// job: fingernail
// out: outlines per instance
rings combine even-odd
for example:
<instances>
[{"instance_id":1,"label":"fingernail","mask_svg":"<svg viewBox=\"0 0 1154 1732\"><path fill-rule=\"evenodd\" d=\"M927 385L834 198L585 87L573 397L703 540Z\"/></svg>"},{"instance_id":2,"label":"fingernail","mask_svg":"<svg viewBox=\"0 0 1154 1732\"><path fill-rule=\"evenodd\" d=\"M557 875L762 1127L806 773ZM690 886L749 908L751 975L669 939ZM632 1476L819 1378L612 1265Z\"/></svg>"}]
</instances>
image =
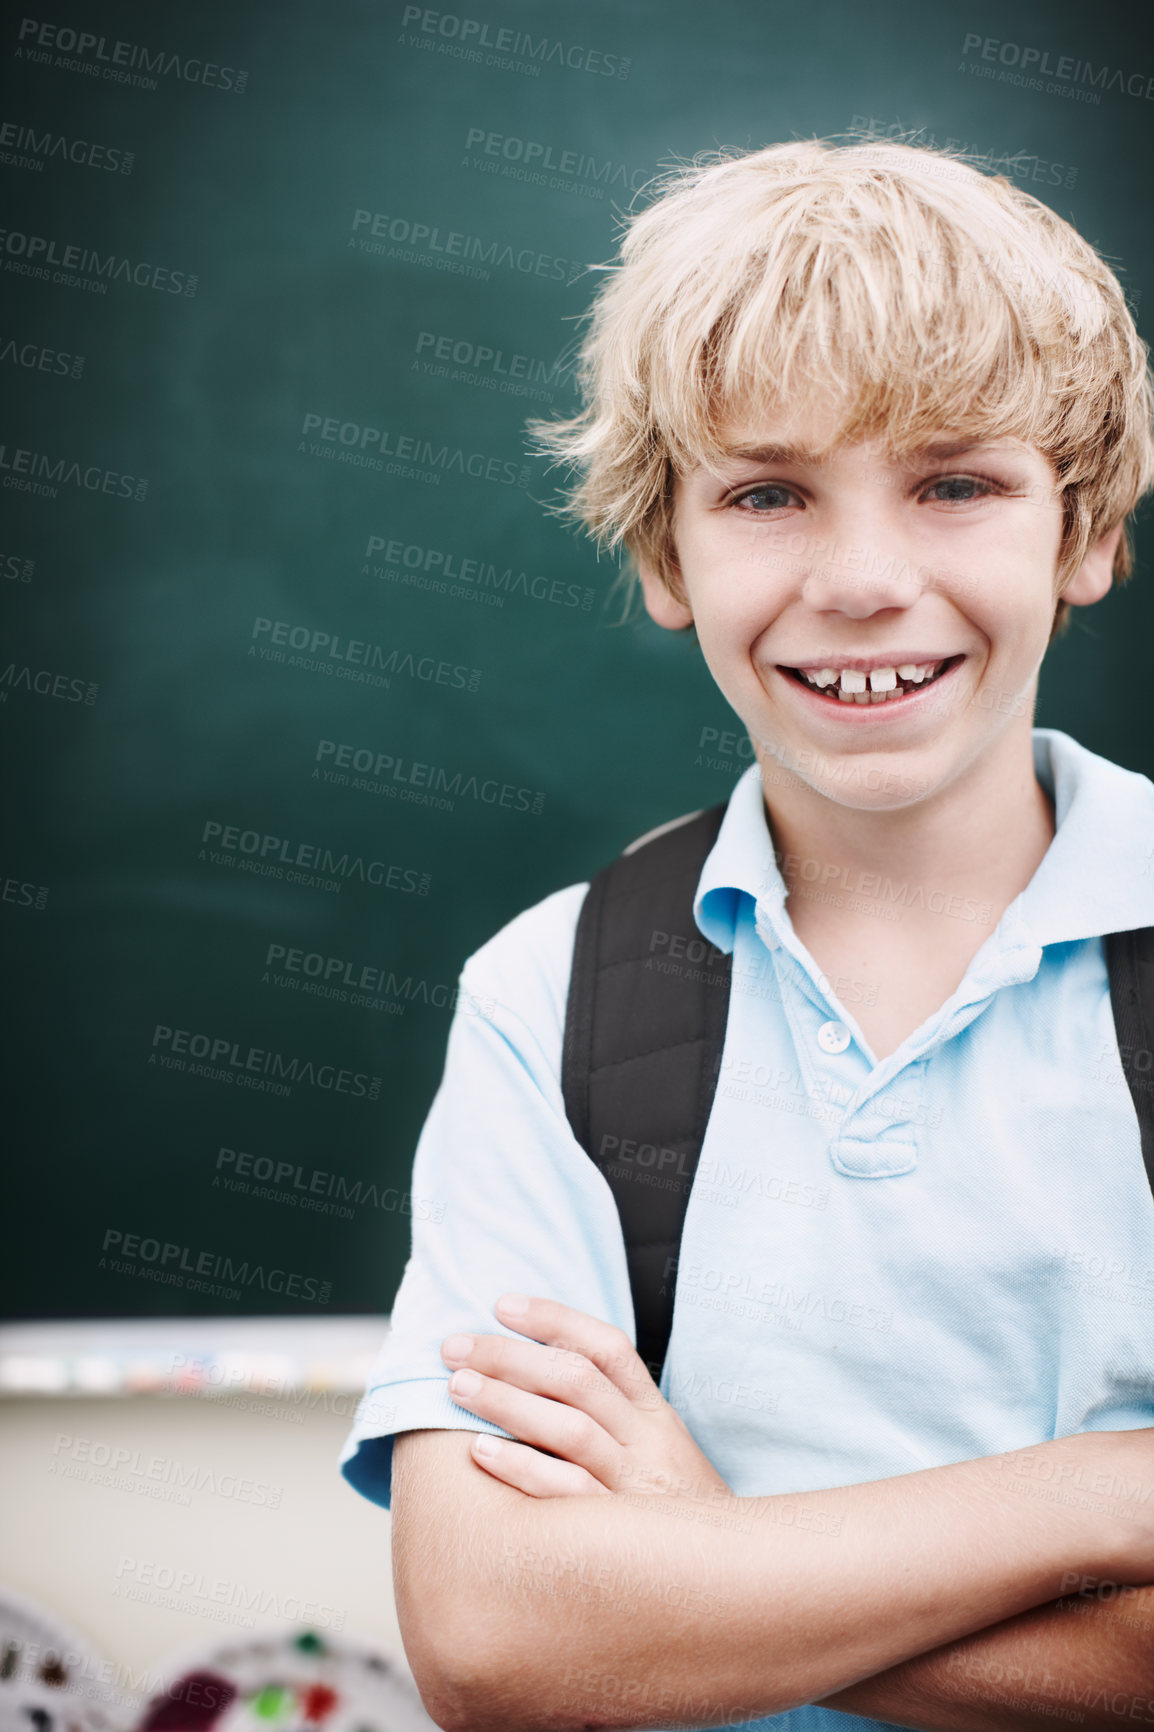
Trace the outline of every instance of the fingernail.
<instances>
[{"instance_id":1,"label":"fingernail","mask_svg":"<svg viewBox=\"0 0 1154 1732\"><path fill-rule=\"evenodd\" d=\"M496 1456L501 1450L501 1440L487 1434L482 1434L477 1436L474 1447L477 1454L490 1458Z\"/></svg>"},{"instance_id":2,"label":"fingernail","mask_svg":"<svg viewBox=\"0 0 1154 1732\"><path fill-rule=\"evenodd\" d=\"M475 1396L482 1387L482 1380L479 1374L471 1370L462 1370L454 1373L449 1382L450 1392L455 1395L462 1395L468 1397Z\"/></svg>"},{"instance_id":3,"label":"fingernail","mask_svg":"<svg viewBox=\"0 0 1154 1732\"><path fill-rule=\"evenodd\" d=\"M511 1317L519 1317L525 1315L529 1307L529 1300L526 1295L519 1293L510 1293L502 1296L497 1302L497 1309Z\"/></svg>"},{"instance_id":4,"label":"fingernail","mask_svg":"<svg viewBox=\"0 0 1154 1732\"><path fill-rule=\"evenodd\" d=\"M475 1339L472 1335L462 1334L452 1334L444 1340L441 1351L444 1359L453 1361L464 1360L468 1358L475 1346Z\"/></svg>"}]
</instances>

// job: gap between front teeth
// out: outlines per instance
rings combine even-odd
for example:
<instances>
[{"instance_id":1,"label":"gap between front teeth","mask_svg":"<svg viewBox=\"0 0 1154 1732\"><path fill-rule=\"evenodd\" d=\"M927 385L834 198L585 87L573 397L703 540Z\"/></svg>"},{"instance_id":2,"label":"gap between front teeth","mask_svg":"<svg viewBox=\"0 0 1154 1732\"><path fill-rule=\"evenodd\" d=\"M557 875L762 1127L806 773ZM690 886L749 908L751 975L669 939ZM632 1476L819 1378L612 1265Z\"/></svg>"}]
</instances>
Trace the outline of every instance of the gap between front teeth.
<instances>
[{"instance_id":1,"label":"gap between front teeth","mask_svg":"<svg viewBox=\"0 0 1154 1732\"><path fill-rule=\"evenodd\" d=\"M845 668L840 674L834 669L824 668L808 673L799 669L807 683L820 689L837 684L839 700L863 703L887 702L889 693L897 693L898 680L920 685L944 664L936 662L927 664L905 664L875 668L868 671L868 689L866 671Z\"/></svg>"}]
</instances>

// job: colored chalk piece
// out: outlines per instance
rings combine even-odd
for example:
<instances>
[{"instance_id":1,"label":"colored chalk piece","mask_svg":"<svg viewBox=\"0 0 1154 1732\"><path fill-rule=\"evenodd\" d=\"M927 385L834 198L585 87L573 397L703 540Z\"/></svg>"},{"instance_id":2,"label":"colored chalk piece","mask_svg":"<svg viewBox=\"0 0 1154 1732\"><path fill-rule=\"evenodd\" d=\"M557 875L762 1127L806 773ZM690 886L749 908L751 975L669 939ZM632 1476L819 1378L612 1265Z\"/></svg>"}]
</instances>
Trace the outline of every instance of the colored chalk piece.
<instances>
[{"instance_id":1,"label":"colored chalk piece","mask_svg":"<svg viewBox=\"0 0 1154 1732\"><path fill-rule=\"evenodd\" d=\"M197 1670L180 1677L164 1693L153 1700L136 1732L207 1732L237 1695L236 1687L227 1679L210 1670Z\"/></svg>"},{"instance_id":2,"label":"colored chalk piece","mask_svg":"<svg viewBox=\"0 0 1154 1732\"><path fill-rule=\"evenodd\" d=\"M294 1706L294 1697L291 1691L280 1685L273 1685L262 1688L250 1704L251 1712L259 1719L272 1721L284 1718Z\"/></svg>"},{"instance_id":3,"label":"colored chalk piece","mask_svg":"<svg viewBox=\"0 0 1154 1732\"><path fill-rule=\"evenodd\" d=\"M339 1698L337 1692L326 1684L314 1684L304 1690L302 1699L305 1721L318 1724L329 1716L337 1705Z\"/></svg>"}]
</instances>

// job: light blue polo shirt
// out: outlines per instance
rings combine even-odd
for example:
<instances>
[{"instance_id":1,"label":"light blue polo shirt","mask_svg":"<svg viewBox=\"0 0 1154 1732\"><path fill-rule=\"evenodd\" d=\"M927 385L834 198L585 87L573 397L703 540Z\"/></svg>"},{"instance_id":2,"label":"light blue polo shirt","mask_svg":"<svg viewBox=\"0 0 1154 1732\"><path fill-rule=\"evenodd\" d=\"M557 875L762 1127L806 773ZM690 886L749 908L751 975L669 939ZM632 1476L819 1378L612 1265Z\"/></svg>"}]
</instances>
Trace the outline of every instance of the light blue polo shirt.
<instances>
[{"instance_id":1,"label":"light blue polo shirt","mask_svg":"<svg viewBox=\"0 0 1154 1732\"><path fill-rule=\"evenodd\" d=\"M733 956L733 983L719 1085L686 1212L662 1390L737 1495L800 1494L1007 1451L1074 1432L1154 1426L1154 1210L1133 1103L1120 1066L1101 935L1154 923L1154 785L1051 729L1033 730L1035 773L1055 803L1056 835L1031 881L990 930L953 995L879 1063L853 1016L859 983L827 980L792 929L754 763L738 781L699 881L693 912L703 937ZM452 1402L438 1345L449 1332L506 1333L491 1308L506 1289L549 1295L635 1334L624 1247L612 1192L569 1129L558 1079L574 930L587 884L558 890L512 920L465 962L442 1081L419 1139L413 1170L413 1245L383 1346L341 1463L356 1489L388 1506L393 1433L423 1427L497 1430ZM864 886L881 919L928 899L944 920L989 921L989 910L898 878ZM812 1706L756 1723L779 1732L849 1732L881 1723ZM815 893L858 894L861 886L817 882Z\"/></svg>"}]
</instances>

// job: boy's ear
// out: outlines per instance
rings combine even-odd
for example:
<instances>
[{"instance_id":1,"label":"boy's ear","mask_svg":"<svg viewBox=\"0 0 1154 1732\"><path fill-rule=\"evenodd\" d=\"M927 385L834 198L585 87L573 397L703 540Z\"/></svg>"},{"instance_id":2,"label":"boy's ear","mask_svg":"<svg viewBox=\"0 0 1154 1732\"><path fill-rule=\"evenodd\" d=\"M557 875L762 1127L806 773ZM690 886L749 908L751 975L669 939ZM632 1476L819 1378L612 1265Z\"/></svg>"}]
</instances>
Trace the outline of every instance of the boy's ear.
<instances>
[{"instance_id":1,"label":"boy's ear","mask_svg":"<svg viewBox=\"0 0 1154 1732\"><path fill-rule=\"evenodd\" d=\"M693 614L688 606L676 600L665 583L650 564L638 556L636 563L643 591L644 603L649 616L661 627L671 630L687 630L693 623Z\"/></svg>"},{"instance_id":2,"label":"boy's ear","mask_svg":"<svg viewBox=\"0 0 1154 1732\"><path fill-rule=\"evenodd\" d=\"M1062 593L1062 599L1074 605L1090 605L1100 600L1108 593L1112 582L1114 561L1124 527L1120 524L1100 538L1089 547L1081 564Z\"/></svg>"}]
</instances>

